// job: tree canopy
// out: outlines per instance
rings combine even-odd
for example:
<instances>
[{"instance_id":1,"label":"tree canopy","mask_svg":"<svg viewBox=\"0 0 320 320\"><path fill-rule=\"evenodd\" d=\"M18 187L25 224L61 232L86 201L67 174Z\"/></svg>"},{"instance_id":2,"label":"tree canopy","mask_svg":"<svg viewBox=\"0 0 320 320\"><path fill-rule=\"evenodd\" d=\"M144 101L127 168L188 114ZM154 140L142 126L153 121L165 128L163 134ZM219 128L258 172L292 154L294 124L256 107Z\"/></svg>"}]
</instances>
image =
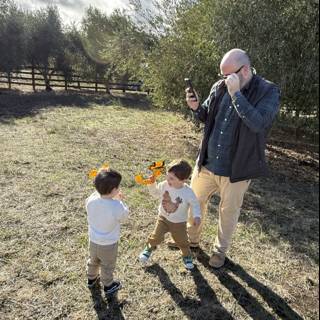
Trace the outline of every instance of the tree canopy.
<instances>
[{"instance_id":1,"label":"tree canopy","mask_svg":"<svg viewBox=\"0 0 320 320\"><path fill-rule=\"evenodd\" d=\"M90 78L98 77L107 79L142 80L146 86L152 90L152 96L155 106L182 110L184 106L184 77L191 78L200 96L204 99L217 78L220 60L225 52L236 47L241 48L247 51L257 72L264 77L280 85L282 92L282 109L289 113L299 115L307 115L318 114L319 86L319 20L317 0L272 0L268 1L250 0L237 1L233 0L152 0L149 7L143 7L139 0L131 0L134 13L117 10L108 15L91 6L86 11L80 27L67 26L62 23L58 9L50 4L47 8L31 12L22 11L10 0L0 0L0 72L9 73L25 64L37 67L43 71L45 79L50 79L48 68L52 67L62 71L67 75L74 71Z\"/></svg>"}]
</instances>

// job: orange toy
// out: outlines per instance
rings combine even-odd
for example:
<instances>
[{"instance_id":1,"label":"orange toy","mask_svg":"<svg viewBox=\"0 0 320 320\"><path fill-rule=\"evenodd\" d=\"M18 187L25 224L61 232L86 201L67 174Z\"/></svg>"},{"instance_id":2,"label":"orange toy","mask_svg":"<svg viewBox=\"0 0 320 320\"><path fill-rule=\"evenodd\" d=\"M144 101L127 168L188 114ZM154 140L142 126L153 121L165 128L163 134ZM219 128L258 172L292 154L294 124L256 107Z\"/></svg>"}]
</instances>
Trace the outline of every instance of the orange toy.
<instances>
[{"instance_id":1,"label":"orange toy","mask_svg":"<svg viewBox=\"0 0 320 320\"><path fill-rule=\"evenodd\" d=\"M109 169L109 165L106 163L105 163L100 167L102 168L96 169L92 169L88 174L88 175L90 179L94 179L97 175L100 170L107 170Z\"/></svg>"},{"instance_id":2,"label":"orange toy","mask_svg":"<svg viewBox=\"0 0 320 320\"><path fill-rule=\"evenodd\" d=\"M135 176L135 180L137 184L144 185L148 185L153 184L156 180L156 179L162 175L165 170L165 161L157 161L159 162L155 162L148 167L148 170L152 171L152 175L147 178L144 178L142 174Z\"/></svg>"}]
</instances>

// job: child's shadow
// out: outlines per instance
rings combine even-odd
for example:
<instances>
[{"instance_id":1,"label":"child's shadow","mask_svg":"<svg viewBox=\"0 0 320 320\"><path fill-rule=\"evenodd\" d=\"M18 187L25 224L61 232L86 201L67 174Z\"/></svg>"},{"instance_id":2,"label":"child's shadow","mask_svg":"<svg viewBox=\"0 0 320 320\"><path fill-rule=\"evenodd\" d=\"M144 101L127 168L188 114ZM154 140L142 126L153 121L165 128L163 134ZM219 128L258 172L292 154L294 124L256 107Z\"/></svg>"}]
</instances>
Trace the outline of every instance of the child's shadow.
<instances>
[{"instance_id":1,"label":"child's shadow","mask_svg":"<svg viewBox=\"0 0 320 320\"><path fill-rule=\"evenodd\" d=\"M201 273L196 267L191 273L194 279L197 289L199 300L188 297L184 297L182 292L175 285L170 279L166 271L157 264L151 266L146 268L146 271L158 277L160 282L163 287L171 296L173 300L189 319L204 319L235 320L230 314L221 304L217 298L215 293Z\"/></svg>"},{"instance_id":2,"label":"child's shadow","mask_svg":"<svg viewBox=\"0 0 320 320\"><path fill-rule=\"evenodd\" d=\"M91 293L91 297L94 304L94 308L97 314L99 320L125 320L122 310L124 306L124 302L120 303L116 295L110 299L107 300L102 297L101 292L101 287L98 283L97 285L90 289Z\"/></svg>"}]
</instances>

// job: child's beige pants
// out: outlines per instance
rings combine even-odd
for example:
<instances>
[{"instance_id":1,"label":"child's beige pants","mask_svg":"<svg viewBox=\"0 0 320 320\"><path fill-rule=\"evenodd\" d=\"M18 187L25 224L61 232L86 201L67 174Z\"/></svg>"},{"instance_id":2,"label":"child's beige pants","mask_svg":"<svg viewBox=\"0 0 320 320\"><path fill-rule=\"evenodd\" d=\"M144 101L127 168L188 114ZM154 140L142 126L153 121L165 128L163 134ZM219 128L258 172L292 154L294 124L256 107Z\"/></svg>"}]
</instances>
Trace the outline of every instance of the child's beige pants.
<instances>
[{"instance_id":1,"label":"child's beige pants","mask_svg":"<svg viewBox=\"0 0 320 320\"><path fill-rule=\"evenodd\" d=\"M115 269L118 249L118 243L110 245L101 245L90 242L89 247L89 254L90 256L87 263L87 273L88 279L95 279L99 274L101 268L101 280L104 286L110 286L113 281L113 274Z\"/></svg>"},{"instance_id":2,"label":"child's beige pants","mask_svg":"<svg viewBox=\"0 0 320 320\"><path fill-rule=\"evenodd\" d=\"M191 212L189 212L188 231L189 239L191 243L199 243L201 234L207 214L207 205L212 195L216 193L220 195L219 213L218 232L215 242L215 248L216 252L225 254L230 247L231 241L237 225L244 196L250 184L250 180L233 183L231 183L229 177L217 176L204 167L202 167L200 173L196 167L193 173L191 183L191 187L200 202L202 217L200 226L194 226Z\"/></svg>"},{"instance_id":3,"label":"child's beige pants","mask_svg":"<svg viewBox=\"0 0 320 320\"><path fill-rule=\"evenodd\" d=\"M188 236L187 231L187 222L178 223L174 223L169 221L163 216L159 216L157 222L155 229L148 239L148 243L151 247L155 247L163 242L165 234L169 232L177 245L180 249L183 257L191 256L191 252L189 246Z\"/></svg>"}]
</instances>

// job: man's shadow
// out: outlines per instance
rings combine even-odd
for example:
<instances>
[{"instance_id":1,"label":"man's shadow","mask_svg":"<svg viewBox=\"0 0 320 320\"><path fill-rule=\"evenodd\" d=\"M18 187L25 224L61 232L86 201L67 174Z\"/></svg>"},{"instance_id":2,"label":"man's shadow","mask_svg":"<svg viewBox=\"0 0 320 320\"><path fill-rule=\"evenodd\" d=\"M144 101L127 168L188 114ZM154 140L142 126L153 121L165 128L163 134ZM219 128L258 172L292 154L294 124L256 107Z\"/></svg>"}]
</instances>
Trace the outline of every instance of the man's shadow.
<instances>
[{"instance_id":1,"label":"man's shadow","mask_svg":"<svg viewBox=\"0 0 320 320\"><path fill-rule=\"evenodd\" d=\"M211 320L235 320L225 308L221 304L218 300L215 293L197 268L197 266L191 273L197 287L197 292L200 300L184 297L180 289L177 288L170 278L166 271L157 264L155 264L146 268L146 271L158 277L160 282L163 287L171 296L173 300L189 319L198 320L206 319Z\"/></svg>"},{"instance_id":2,"label":"man's shadow","mask_svg":"<svg viewBox=\"0 0 320 320\"><path fill-rule=\"evenodd\" d=\"M266 286L261 283L250 275L239 265L228 259L227 259L224 267L218 270L212 268L209 264L209 257L203 250L199 249L197 256L198 261L212 273L216 276L220 283L228 289L239 304L248 314L252 319L259 320L275 319L275 317L262 306L257 299L250 294L234 277L229 274L231 272L234 276L238 277L247 284L250 288L255 290L263 299L279 318L285 320L303 320L303 318L293 310L291 308L286 301Z\"/></svg>"},{"instance_id":3,"label":"man's shadow","mask_svg":"<svg viewBox=\"0 0 320 320\"><path fill-rule=\"evenodd\" d=\"M91 293L91 297L94 304L94 308L97 314L98 319L101 320L125 320L122 310L124 306L124 302L120 303L116 295L109 299L104 299L101 294L101 288L100 284L96 284L93 288L90 288Z\"/></svg>"}]
</instances>

